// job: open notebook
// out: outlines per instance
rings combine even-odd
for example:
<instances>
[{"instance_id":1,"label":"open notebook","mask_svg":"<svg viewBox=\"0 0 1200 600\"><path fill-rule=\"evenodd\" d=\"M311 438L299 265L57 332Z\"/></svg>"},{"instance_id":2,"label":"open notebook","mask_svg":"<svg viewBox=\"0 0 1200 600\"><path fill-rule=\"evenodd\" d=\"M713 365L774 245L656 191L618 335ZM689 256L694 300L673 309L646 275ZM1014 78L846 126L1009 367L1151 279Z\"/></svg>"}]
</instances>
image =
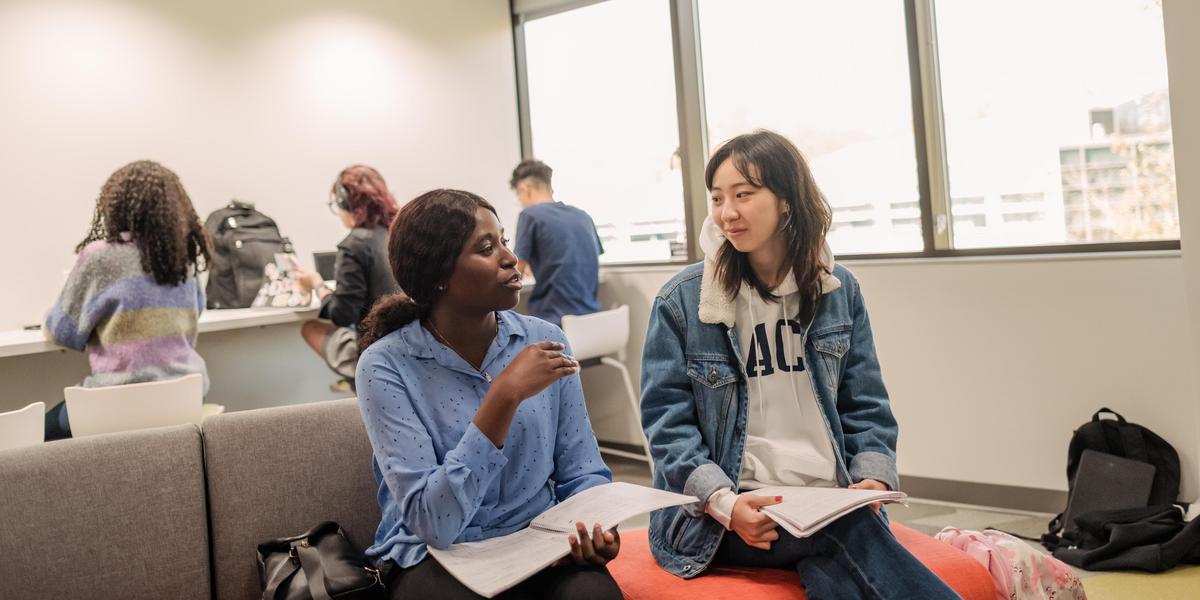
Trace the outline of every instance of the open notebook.
<instances>
[{"instance_id":1,"label":"open notebook","mask_svg":"<svg viewBox=\"0 0 1200 600\"><path fill-rule=\"evenodd\" d=\"M798 538L808 537L846 514L875 502L889 503L906 502L907 496L902 492L833 488L776 486L753 490L746 493L767 496L782 496L782 503L764 507L760 510L775 521L789 533Z\"/></svg>"},{"instance_id":2,"label":"open notebook","mask_svg":"<svg viewBox=\"0 0 1200 600\"><path fill-rule=\"evenodd\" d=\"M542 513L527 528L508 535L480 541L455 544L444 550L429 547L429 552L444 568L475 593L490 598L516 585L570 553L568 535L576 532L575 523L582 521L591 533L594 523L600 523L605 531L625 520L657 509L696 502L698 498L622 482L601 485L581 492Z\"/></svg>"}]
</instances>

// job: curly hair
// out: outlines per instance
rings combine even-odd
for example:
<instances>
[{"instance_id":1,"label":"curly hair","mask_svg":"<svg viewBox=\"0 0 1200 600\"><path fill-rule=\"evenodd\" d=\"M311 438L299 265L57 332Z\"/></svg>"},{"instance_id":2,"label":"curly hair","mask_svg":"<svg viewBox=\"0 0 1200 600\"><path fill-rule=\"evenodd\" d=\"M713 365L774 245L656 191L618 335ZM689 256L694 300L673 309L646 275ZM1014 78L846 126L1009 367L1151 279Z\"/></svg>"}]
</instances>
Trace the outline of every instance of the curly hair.
<instances>
[{"instance_id":1,"label":"curly hair","mask_svg":"<svg viewBox=\"0 0 1200 600\"><path fill-rule=\"evenodd\" d=\"M475 230L477 209L482 208L496 214L495 208L482 197L466 191L450 189L438 189L424 193L406 204L398 214L389 232L388 247L389 262L393 275L403 292L380 298L359 326L358 341L360 353L377 340L413 321L426 318L442 294L441 288L451 277L459 255Z\"/></svg>"},{"instance_id":2,"label":"curly hair","mask_svg":"<svg viewBox=\"0 0 1200 600\"><path fill-rule=\"evenodd\" d=\"M114 243L122 243L121 233L128 232L140 251L142 269L151 274L159 285L178 285L206 268L210 257L210 242L190 200L176 174L159 163L142 160L125 165L112 174L101 188L90 230L76 248L77 253L91 242L102 240Z\"/></svg>"},{"instance_id":3,"label":"curly hair","mask_svg":"<svg viewBox=\"0 0 1200 600\"><path fill-rule=\"evenodd\" d=\"M385 181L379 172L373 168L365 165L353 165L340 172L334 184L334 191L339 182L346 191L349 210L353 217L354 227L388 227L398 210L398 206Z\"/></svg>"}]
</instances>

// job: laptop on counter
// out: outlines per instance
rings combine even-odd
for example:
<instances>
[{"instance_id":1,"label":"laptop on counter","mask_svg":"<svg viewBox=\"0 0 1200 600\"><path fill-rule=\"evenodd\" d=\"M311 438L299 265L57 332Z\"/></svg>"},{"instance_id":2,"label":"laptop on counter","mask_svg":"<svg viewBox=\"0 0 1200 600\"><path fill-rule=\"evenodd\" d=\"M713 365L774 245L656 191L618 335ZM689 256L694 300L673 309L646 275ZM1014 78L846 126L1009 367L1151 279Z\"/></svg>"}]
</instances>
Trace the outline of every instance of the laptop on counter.
<instances>
[{"instance_id":1,"label":"laptop on counter","mask_svg":"<svg viewBox=\"0 0 1200 600\"><path fill-rule=\"evenodd\" d=\"M337 252L314 252L313 257L316 270L325 281L331 281L335 280L335 263Z\"/></svg>"}]
</instances>

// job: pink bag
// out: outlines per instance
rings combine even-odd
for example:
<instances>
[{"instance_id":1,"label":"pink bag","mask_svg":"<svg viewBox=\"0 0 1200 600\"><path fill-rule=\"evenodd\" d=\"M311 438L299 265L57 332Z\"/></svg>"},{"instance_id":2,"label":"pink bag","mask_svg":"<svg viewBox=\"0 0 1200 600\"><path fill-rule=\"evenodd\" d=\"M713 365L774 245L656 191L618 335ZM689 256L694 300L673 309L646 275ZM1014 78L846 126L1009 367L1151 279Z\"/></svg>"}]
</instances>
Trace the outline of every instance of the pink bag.
<instances>
[{"instance_id":1,"label":"pink bag","mask_svg":"<svg viewBox=\"0 0 1200 600\"><path fill-rule=\"evenodd\" d=\"M996 530L974 531L945 527L935 538L963 551L982 564L991 574L997 593L996 600L1087 600L1082 582L1066 564L1037 550L1028 544L1008 534Z\"/></svg>"}]
</instances>

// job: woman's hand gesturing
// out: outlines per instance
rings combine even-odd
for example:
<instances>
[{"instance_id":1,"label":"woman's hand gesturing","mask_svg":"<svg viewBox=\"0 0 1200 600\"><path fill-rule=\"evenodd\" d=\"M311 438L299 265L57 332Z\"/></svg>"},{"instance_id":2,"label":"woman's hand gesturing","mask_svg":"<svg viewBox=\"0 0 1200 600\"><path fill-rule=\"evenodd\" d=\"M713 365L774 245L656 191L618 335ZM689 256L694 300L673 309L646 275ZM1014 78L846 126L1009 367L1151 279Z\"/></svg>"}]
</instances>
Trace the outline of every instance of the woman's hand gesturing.
<instances>
[{"instance_id":1,"label":"woman's hand gesturing","mask_svg":"<svg viewBox=\"0 0 1200 600\"><path fill-rule=\"evenodd\" d=\"M518 403L537 394L559 379L578 372L579 364L575 359L563 353L565 345L555 342L545 341L526 346L494 380L492 388L511 401Z\"/></svg>"}]
</instances>

